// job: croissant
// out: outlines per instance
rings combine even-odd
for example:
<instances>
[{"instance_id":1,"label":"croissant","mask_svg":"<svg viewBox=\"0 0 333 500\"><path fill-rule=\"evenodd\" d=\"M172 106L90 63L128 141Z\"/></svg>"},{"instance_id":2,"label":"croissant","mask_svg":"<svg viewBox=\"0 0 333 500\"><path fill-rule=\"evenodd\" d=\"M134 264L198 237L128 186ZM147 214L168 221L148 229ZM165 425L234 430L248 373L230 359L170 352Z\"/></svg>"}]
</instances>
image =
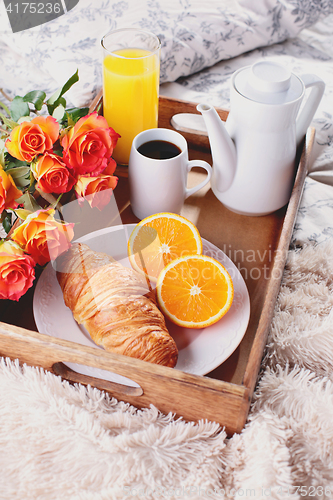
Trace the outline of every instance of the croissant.
<instances>
[{"instance_id":1,"label":"croissant","mask_svg":"<svg viewBox=\"0 0 333 500\"><path fill-rule=\"evenodd\" d=\"M150 362L172 367L176 365L178 354L176 343L167 330L164 317L156 305L154 298L148 287L145 278L132 269L124 267L107 254L93 251L86 245L80 243L74 243L67 252L58 257L56 264L56 272L58 281L62 290L65 304L70 308L77 323L84 326L94 342L109 351L141 359Z\"/></svg>"}]
</instances>

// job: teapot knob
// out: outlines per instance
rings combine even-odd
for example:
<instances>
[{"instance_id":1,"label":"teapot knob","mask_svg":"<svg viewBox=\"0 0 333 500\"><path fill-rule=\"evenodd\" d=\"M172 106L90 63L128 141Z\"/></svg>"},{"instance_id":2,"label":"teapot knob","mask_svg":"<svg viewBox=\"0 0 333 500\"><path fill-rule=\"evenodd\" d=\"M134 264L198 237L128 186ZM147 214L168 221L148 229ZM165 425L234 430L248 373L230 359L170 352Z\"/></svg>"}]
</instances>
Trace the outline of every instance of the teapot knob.
<instances>
[{"instance_id":1,"label":"teapot knob","mask_svg":"<svg viewBox=\"0 0 333 500\"><path fill-rule=\"evenodd\" d=\"M289 89L291 81L291 72L286 68L280 64L270 61L259 61L252 66L249 76L249 84L258 91L271 93L284 92Z\"/></svg>"},{"instance_id":2,"label":"teapot knob","mask_svg":"<svg viewBox=\"0 0 333 500\"><path fill-rule=\"evenodd\" d=\"M288 69L281 64L270 60L263 60L257 62L251 66L246 67L236 71L232 78L232 89L244 97L258 103L265 104L274 104L281 105L292 102L301 97L304 89L301 80Z\"/></svg>"}]
</instances>

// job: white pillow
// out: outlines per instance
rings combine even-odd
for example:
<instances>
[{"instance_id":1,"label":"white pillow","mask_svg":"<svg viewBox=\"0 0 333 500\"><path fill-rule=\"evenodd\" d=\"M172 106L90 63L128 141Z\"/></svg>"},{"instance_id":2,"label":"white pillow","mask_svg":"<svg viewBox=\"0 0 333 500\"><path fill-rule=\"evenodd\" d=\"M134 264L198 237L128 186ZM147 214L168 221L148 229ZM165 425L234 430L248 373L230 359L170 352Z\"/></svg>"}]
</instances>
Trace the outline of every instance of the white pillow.
<instances>
[{"instance_id":1,"label":"white pillow","mask_svg":"<svg viewBox=\"0 0 333 500\"><path fill-rule=\"evenodd\" d=\"M33 73L34 67L53 78L60 87L78 68L80 80L71 90L68 95L73 104L80 106L89 104L102 85L102 52L100 44L100 38L110 30L127 26L135 26L149 30L158 35L162 43L161 62L161 82L174 81L180 77L189 75L224 59L228 59L258 47L278 42L297 35L301 29L313 23L322 15L333 11L333 6L324 0L317 0L314 8L308 0L212 0L208 2L201 0L170 0L166 2L151 0L121 0L117 2L109 0L79 0L79 4L66 14L43 25L13 34L2 2L0 2L0 32L9 48L30 63ZM10 68L6 65L0 77L5 83L12 82L12 91L16 93L17 82L11 76ZM43 89L43 82L36 78L36 89ZM29 87L26 91L35 90Z\"/></svg>"}]
</instances>

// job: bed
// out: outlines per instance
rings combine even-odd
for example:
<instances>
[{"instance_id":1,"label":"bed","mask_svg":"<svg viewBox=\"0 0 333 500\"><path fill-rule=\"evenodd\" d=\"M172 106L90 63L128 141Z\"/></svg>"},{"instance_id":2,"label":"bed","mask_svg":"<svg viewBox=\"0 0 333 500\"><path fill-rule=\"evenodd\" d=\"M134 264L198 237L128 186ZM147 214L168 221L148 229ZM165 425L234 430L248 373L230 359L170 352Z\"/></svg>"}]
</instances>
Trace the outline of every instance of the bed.
<instances>
[{"instance_id":1,"label":"bed","mask_svg":"<svg viewBox=\"0 0 333 500\"><path fill-rule=\"evenodd\" d=\"M81 0L66 13L44 25L12 33L4 2L0 4L0 88L10 97L38 89L54 93L78 68L80 81L67 93L73 106L89 106L102 87L100 38L111 29L134 26L150 30L158 35L162 43L160 95L196 102L201 102L228 109L230 77L235 70L263 58L281 62L297 74L315 73L326 83L324 96L311 124L316 132L309 170L292 238L286 271L270 333L260 379L247 425L241 434L228 439L222 429L212 422L188 423L161 414L154 408L138 411L95 390L72 386L49 374L2 358L0 366L1 401L0 406L0 474L3 498L51 499L55 498L88 499L137 497L158 498L203 498L209 490L212 498L263 496L278 498L318 496L329 499L333 493L333 430L332 425L333 399L332 374L333 324L333 6L331 1L291 0L172 0L166 1L144 0Z\"/></svg>"}]
</instances>

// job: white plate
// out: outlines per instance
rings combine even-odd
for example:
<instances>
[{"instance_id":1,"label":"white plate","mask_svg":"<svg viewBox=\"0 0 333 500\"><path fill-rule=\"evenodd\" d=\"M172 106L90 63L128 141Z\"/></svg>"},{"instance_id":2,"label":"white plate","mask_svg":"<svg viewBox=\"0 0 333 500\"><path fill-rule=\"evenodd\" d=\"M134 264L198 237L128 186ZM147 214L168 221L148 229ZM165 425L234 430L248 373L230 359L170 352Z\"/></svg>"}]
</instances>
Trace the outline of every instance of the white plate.
<instances>
[{"instance_id":1,"label":"white plate","mask_svg":"<svg viewBox=\"0 0 333 500\"><path fill-rule=\"evenodd\" d=\"M168 321L167 326L177 345L179 352L176 368L190 374L204 375L210 372L226 360L234 351L241 341L246 331L250 314L250 301L246 285L238 269L228 257L214 245L203 239L203 253L214 258L223 264L231 275L234 286L234 299L231 308L223 318L213 325L203 329L188 329L179 327ZM99 348L92 340L86 330L76 323L70 310L64 304L62 292L56 278L52 263L49 263L41 274L34 293L33 308L36 324L39 331L57 338L73 341L88 346ZM81 237L77 241L86 243L91 249L111 255L125 266L131 267L127 256L127 241L136 224L128 224L99 230ZM70 368L83 374L131 386L139 387L134 381L106 370L101 370L87 366L67 363Z\"/></svg>"}]
</instances>

